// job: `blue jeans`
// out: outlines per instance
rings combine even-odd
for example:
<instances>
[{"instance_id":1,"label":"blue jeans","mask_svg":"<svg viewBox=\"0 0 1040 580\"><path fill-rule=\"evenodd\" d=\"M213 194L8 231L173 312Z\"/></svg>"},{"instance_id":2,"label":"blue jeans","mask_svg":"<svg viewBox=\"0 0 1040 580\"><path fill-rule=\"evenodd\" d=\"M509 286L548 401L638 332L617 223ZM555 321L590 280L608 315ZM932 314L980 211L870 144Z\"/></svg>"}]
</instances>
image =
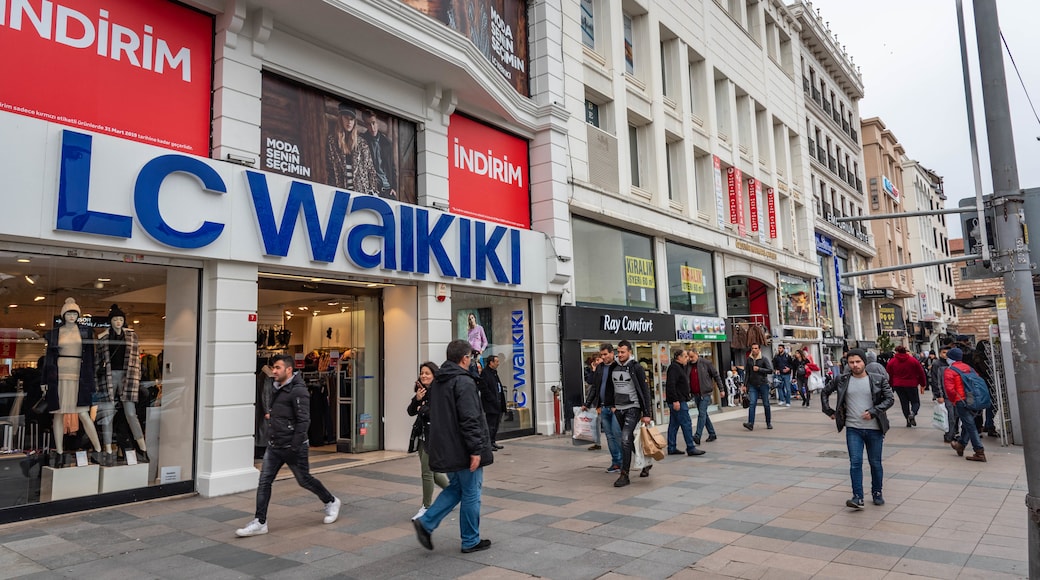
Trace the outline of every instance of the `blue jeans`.
<instances>
[{"instance_id":1,"label":"blue jeans","mask_svg":"<svg viewBox=\"0 0 1040 580\"><path fill-rule=\"evenodd\" d=\"M283 465L288 465L296 480L299 485L318 496L324 504L335 500L334 496L324 487L322 483L311 475L309 471L308 447L305 443L298 451L290 448L277 448L267 447L263 460L257 491L255 518L262 523L266 523L268 506L270 501L272 484L278 472Z\"/></svg>"},{"instance_id":2,"label":"blue jeans","mask_svg":"<svg viewBox=\"0 0 1040 580\"><path fill-rule=\"evenodd\" d=\"M757 405L758 400L761 399L763 402L765 417L767 425L771 424L771 412L769 394L770 387L768 383L760 386L747 386L747 392L749 396L750 404L748 410L748 423L754 424Z\"/></svg>"},{"instance_id":3,"label":"blue jeans","mask_svg":"<svg viewBox=\"0 0 1040 580\"><path fill-rule=\"evenodd\" d=\"M872 494L881 493L883 477L882 456L884 435L880 429L862 429L845 426L847 447L850 459L850 475L854 497L863 498L863 458L864 446L866 449L868 462L871 470L871 484Z\"/></svg>"},{"instance_id":4,"label":"blue jeans","mask_svg":"<svg viewBox=\"0 0 1040 580\"><path fill-rule=\"evenodd\" d=\"M608 407L603 407L599 416L600 420L602 433L606 436L609 452L611 456L612 465L621 467L623 458L622 454L621 433L620 427L614 414Z\"/></svg>"},{"instance_id":5,"label":"blue jeans","mask_svg":"<svg viewBox=\"0 0 1040 580\"><path fill-rule=\"evenodd\" d=\"M708 414L708 408L711 402L711 395L694 395L694 402L697 408L698 412L697 426L695 432L695 437L700 438L706 426L710 436L715 436L716 432Z\"/></svg>"},{"instance_id":6,"label":"blue jeans","mask_svg":"<svg viewBox=\"0 0 1040 580\"><path fill-rule=\"evenodd\" d=\"M615 410L615 416L621 427L622 461L621 467L622 473L627 474L630 470L634 440L634 432L641 420L641 410L637 407L621 410Z\"/></svg>"},{"instance_id":7,"label":"blue jeans","mask_svg":"<svg viewBox=\"0 0 1040 580\"><path fill-rule=\"evenodd\" d=\"M791 376L789 372L788 374L782 374L776 375L780 378L777 390L778 403L791 404Z\"/></svg>"},{"instance_id":8,"label":"blue jeans","mask_svg":"<svg viewBox=\"0 0 1040 580\"><path fill-rule=\"evenodd\" d=\"M667 452L677 451L677 434L680 428L682 429L687 451L694 450L694 446L692 428L692 423L689 412L688 403L684 401L679 401L679 411L674 410L674 403L669 405L670 410L667 437Z\"/></svg>"},{"instance_id":9,"label":"blue jeans","mask_svg":"<svg viewBox=\"0 0 1040 580\"><path fill-rule=\"evenodd\" d=\"M461 503L459 518L461 544L463 548L470 548L481 542L479 532L483 467L471 472L467 469L448 473L449 484L447 488L443 489L423 516L417 519L425 529L431 532L437 528L445 517L449 515L454 508Z\"/></svg>"},{"instance_id":10,"label":"blue jeans","mask_svg":"<svg viewBox=\"0 0 1040 580\"><path fill-rule=\"evenodd\" d=\"M962 445L966 445L970 440L973 450L977 452L984 450L975 423L975 412L968 409L964 400L960 400L955 404L955 408L957 415L960 420L960 434L959 441Z\"/></svg>"}]
</instances>

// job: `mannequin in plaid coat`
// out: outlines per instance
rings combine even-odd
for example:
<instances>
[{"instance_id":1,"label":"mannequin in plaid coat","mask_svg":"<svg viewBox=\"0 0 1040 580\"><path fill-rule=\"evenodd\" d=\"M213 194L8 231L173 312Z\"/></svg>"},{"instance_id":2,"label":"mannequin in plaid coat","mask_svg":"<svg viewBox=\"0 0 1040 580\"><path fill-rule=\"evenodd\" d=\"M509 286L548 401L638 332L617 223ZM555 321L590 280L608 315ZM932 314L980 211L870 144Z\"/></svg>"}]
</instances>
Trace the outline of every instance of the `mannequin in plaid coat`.
<instances>
[{"instance_id":1,"label":"mannequin in plaid coat","mask_svg":"<svg viewBox=\"0 0 1040 580\"><path fill-rule=\"evenodd\" d=\"M141 372L138 335L132 330L124 327L126 315L113 303L109 313L110 328L103 332L97 339L98 357L98 377L97 390L99 401L99 408L106 411L101 421L106 452L113 453L112 434L112 420L116 400L120 401L129 426L142 455L141 460L148 461L146 444L143 432L137 413L136 405L139 399Z\"/></svg>"}]
</instances>

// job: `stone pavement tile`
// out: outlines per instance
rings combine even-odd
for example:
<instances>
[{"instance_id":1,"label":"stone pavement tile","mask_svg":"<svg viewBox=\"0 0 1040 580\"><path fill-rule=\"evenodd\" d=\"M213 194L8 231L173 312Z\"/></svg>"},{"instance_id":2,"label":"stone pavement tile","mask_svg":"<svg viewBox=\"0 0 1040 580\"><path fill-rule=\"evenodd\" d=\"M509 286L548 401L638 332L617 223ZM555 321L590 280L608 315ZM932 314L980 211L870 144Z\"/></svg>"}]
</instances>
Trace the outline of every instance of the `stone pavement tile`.
<instances>
[{"instance_id":1,"label":"stone pavement tile","mask_svg":"<svg viewBox=\"0 0 1040 580\"><path fill-rule=\"evenodd\" d=\"M564 519L560 517L543 514L530 514L516 520L513 520L519 522L542 526L549 526Z\"/></svg>"},{"instance_id":2,"label":"stone pavement tile","mask_svg":"<svg viewBox=\"0 0 1040 580\"><path fill-rule=\"evenodd\" d=\"M979 542L984 535L981 530L961 530L933 525L925 532L924 537L938 538L952 540L957 540L959 544L970 544L973 546Z\"/></svg>"},{"instance_id":3,"label":"stone pavement tile","mask_svg":"<svg viewBox=\"0 0 1040 580\"><path fill-rule=\"evenodd\" d=\"M865 526L859 526L837 525L829 523L825 523L815 527L812 531L823 534L831 534L858 539L862 537L871 535L869 528Z\"/></svg>"},{"instance_id":4,"label":"stone pavement tile","mask_svg":"<svg viewBox=\"0 0 1040 580\"><path fill-rule=\"evenodd\" d=\"M813 580L878 580L884 578L888 572L885 570L874 569L833 562L829 562L826 566L813 576Z\"/></svg>"},{"instance_id":5,"label":"stone pavement tile","mask_svg":"<svg viewBox=\"0 0 1040 580\"><path fill-rule=\"evenodd\" d=\"M178 554L144 562L139 565L139 569L144 573L156 574L163 578L176 579L223 578L242 577L241 573Z\"/></svg>"},{"instance_id":6,"label":"stone pavement tile","mask_svg":"<svg viewBox=\"0 0 1040 580\"><path fill-rule=\"evenodd\" d=\"M1011 574L1018 574L1024 576L1028 574L1028 566L1026 561L1021 559L1013 560L973 554L968 559L965 566L982 570Z\"/></svg>"},{"instance_id":7,"label":"stone pavement tile","mask_svg":"<svg viewBox=\"0 0 1040 580\"><path fill-rule=\"evenodd\" d=\"M607 524L590 529L585 534L556 528L543 528L526 534L527 537L548 542L555 542L583 548L596 549L617 539L622 539L632 535L634 531L629 529Z\"/></svg>"},{"instance_id":8,"label":"stone pavement tile","mask_svg":"<svg viewBox=\"0 0 1040 580\"><path fill-rule=\"evenodd\" d=\"M98 525L121 525L126 524L140 520L139 517L118 509L112 509L110 510L101 510L85 514L79 517L81 520Z\"/></svg>"},{"instance_id":9,"label":"stone pavement tile","mask_svg":"<svg viewBox=\"0 0 1040 580\"><path fill-rule=\"evenodd\" d=\"M730 518L722 518L711 523L706 526L714 529L740 533L745 534L760 527L761 524L754 522L742 521Z\"/></svg>"},{"instance_id":10,"label":"stone pavement tile","mask_svg":"<svg viewBox=\"0 0 1040 580\"><path fill-rule=\"evenodd\" d=\"M376 562L378 559L374 557L364 557L351 553L347 553L326 558L309 563L305 566L312 568L323 570L330 576L341 573L352 575L354 569Z\"/></svg>"},{"instance_id":11,"label":"stone pavement tile","mask_svg":"<svg viewBox=\"0 0 1040 580\"><path fill-rule=\"evenodd\" d=\"M98 560L100 557L95 552L83 549L74 548L67 550L59 550L39 552L30 552L25 555L41 565L52 570Z\"/></svg>"},{"instance_id":12,"label":"stone pavement tile","mask_svg":"<svg viewBox=\"0 0 1040 580\"><path fill-rule=\"evenodd\" d=\"M726 544L701 539L687 538L681 538L665 545L664 547L689 552L703 556L711 554L725 546Z\"/></svg>"},{"instance_id":13,"label":"stone pavement tile","mask_svg":"<svg viewBox=\"0 0 1040 580\"><path fill-rule=\"evenodd\" d=\"M254 513L252 510L246 511L230 509L220 506L204 507L188 511L187 513L220 522L227 522L233 520L244 519L248 520Z\"/></svg>"},{"instance_id":14,"label":"stone pavement tile","mask_svg":"<svg viewBox=\"0 0 1040 580\"><path fill-rule=\"evenodd\" d=\"M483 518L505 521L516 521L531 515L529 511L510 509L501 509L489 514L485 514L482 509L481 517Z\"/></svg>"},{"instance_id":15,"label":"stone pavement tile","mask_svg":"<svg viewBox=\"0 0 1040 580\"><path fill-rule=\"evenodd\" d=\"M617 540L603 545L598 548L601 550L606 551L636 558L638 558L648 553L653 551L656 547L644 543L632 542L625 540Z\"/></svg>"},{"instance_id":16,"label":"stone pavement tile","mask_svg":"<svg viewBox=\"0 0 1040 580\"><path fill-rule=\"evenodd\" d=\"M1014 548L1018 548L1020 553L1026 553L1028 542L1027 538L1018 538L992 533L986 533L979 541L979 545L985 545L1000 546Z\"/></svg>"},{"instance_id":17,"label":"stone pavement tile","mask_svg":"<svg viewBox=\"0 0 1040 580\"><path fill-rule=\"evenodd\" d=\"M631 515L632 517L646 519L650 519L659 522L666 521L675 516L676 514L676 509L646 509L640 510Z\"/></svg>"},{"instance_id":18,"label":"stone pavement tile","mask_svg":"<svg viewBox=\"0 0 1040 580\"><path fill-rule=\"evenodd\" d=\"M671 575L671 580L732 580L733 577L714 573L699 569L695 567L692 567L681 570L672 576Z\"/></svg>"},{"instance_id":19,"label":"stone pavement tile","mask_svg":"<svg viewBox=\"0 0 1040 580\"><path fill-rule=\"evenodd\" d=\"M888 521L898 523L912 524L927 527L935 524L939 516L917 514L906 512L899 510L890 513L884 516L884 521Z\"/></svg>"},{"instance_id":20,"label":"stone pavement tile","mask_svg":"<svg viewBox=\"0 0 1040 580\"><path fill-rule=\"evenodd\" d=\"M911 547L905 544L861 538L855 541L848 549L866 553L899 558L903 557ZM874 536L881 537L888 538L887 534L886 536Z\"/></svg>"},{"instance_id":21,"label":"stone pavement tile","mask_svg":"<svg viewBox=\"0 0 1040 580\"><path fill-rule=\"evenodd\" d=\"M685 568L685 566L639 558L634 560L612 571L617 574L627 575L636 578L652 579L659 578L663 579L671 577L677 572Z\"/></svg>"},{"instance_id":22,"label":"stone pavement tile","mask_svg":"<svg viewBox=\"0 0 1040 580\"><path fill-rule=\"evenodd\" d=\"M818 531L811 531L802 536L797 543L820 547L833 548L842 550L846 549L858 539L831 533L822 533Z\"/></svg>"},{"instance_id":23,"label":"stone pavement tile","mask_svg":"<svg viewBox=\"0 0 1040 580\"><path fill-rule=\"evenodd\" d=\"M812 576L812 574L795 571L772 568L768 568L761 577L761 580L809 580Z\"/></svg>"},{"instance_id":24,"label":"stone pavement tile","mask_svg":"<svg viewBox=\"0 0 1040 580\"><path fill-rule=\"evenodd\" d=\"M755 550L759 550L767 552L780 553L790 549L792 542L770 538L754 536L749 534L731 543L730 546L740 546Z\"/></svg>"},{"instance_id":25,"label":"stone pavement tile","mask_svg":"<svg viewBox=\"0 0 1040 580\"><path fill-rule=\"evenodd\" d=\"M905 555L903 560L910 559L944 565L955 566L959 568L964 566L968 559L969 554L959 552L956 545L952 545L944 549L929 548L921 546L912 546Z\"/></svg>"},{"instance_id":26,"label":"stone pavement tile","mask_svg":"<svg viewBox=\"0 0 1040 580\"><path fill-rule=\"evenodd\" d=\"M300 562L271 556L267 554L229 544L218 544L182 554L183 556L192 558L224 568L233 569L249 575L256 575L267 572L274 572L299 566Z\"/></svg>"},{"instance_id":27,"label":"stone pavement tile","mask_svg":"<svg viewBox=\"0 0 1040 580\"><path fill-rule=\"evenodd\" d=\"M971 553L973 555L985 556L1010 560L1027 560L1026 555L1029 552L1025 549L1015 547L998 546L979 543ZM1023 548L1025 548L1025 544L1023 544Z\"/></svg>"},{"instance_id":28,"label":"stone pavement tile","mask_svg":"<svg viewBox=\"0 0 1040 580\"><path fill-rule=\"evenodd\" d=\"M781 518L810 522L817 524L825 522L830 517L831 513L830 511L813 511L800 508L796 508L788 511L783 514Z\"/></svg>"},{"instance_id":29,"label":"stone pavement tile","mask_svg":"<svg viewBox=\"0 0 1040 580\"><path fill-rule=\"evenodd\" d=\"M746 534L735 532L730 532L725 530L713 529L705 527L697 530L690 536L693 538L720 542L724 544L731 544Z\"/></svg>"},{"instance_id":30,"label":"stone pavement tile","mask_svg":"<svg viewBox=\"0 0 1040 580\"><path fill-rule=\"evenodd\" d=\"M727 578L738 578L750 580L761 580L769 570L768 566L736 561L728 561L716 569L712 570ZM695 565L698 569L704 560Z\"/></svg>"},{"instance_id":31,"label":"stone pavement tile","mask_svg":"<svg viewBox=\"0 0 1040 580\"><path fill-rule=\"evenodd\" d=\"M569 518L551 524L550 527L578 532L582 532L602 524L596 522L580 520Z\"/></svg>"},{"instance_id":32,"label":"stone pavement tile","mask_svg":"<svg viewBox=\"0 0 1040 580\"><path fill-rule=\"evenodd\" d=\"M458 577L458 580L483 580L487 579L510 580L524 580L534 578L527 574L493 566L485 566L479 570Z\"/></svg>"},{"instance_id":33,"label":"stone pavement tile","mask_svg":"<svg viewBox=\"0 0 1040 580\"><path fill-rule=\"evenodd\" d=\"M955 578L960 572L963 566L957 565L940 563L907 557L900 560L893 568L891 573L899 573L909 575L913 575L914 578L926 577L943 579L950 578Z\"/></svg>"},{"instance_id":34,"label":"stone pavement tile","mask_svg":"<svg viewBox=\"0 0 1040 580\"><path fill-rule=\"evenodd\" d=\"M847 549L836 557L832 562L842 563L851 565L883 570L890 571L900 559L899 557L882 555L862 552L850 549Z\"/></svg>"},{"instance_id":35,"label":"stone pavement tile","mask_svg":"<svg viewBox=\"0 0 1040 580\"><path fill-rule=\"evenodd\" d=\"M816 522L809 521L787 517L785 514L784 516L778 517L768 522L771 526L796 530L809 531L813 529L817 526Z\"/></svg>"},{"instance_id":36,"label":"stone pavement tile","mask_svg":"<svg viewBox=\"0 0 1040 580\"><path fill-rule=\"evenodd\" d=\"M281 554L282 558L302 563L309 563L344 553L340 550L324 546L310 546L301 549L297 546L291 546L298 548L293 551Z\"/></svg>"},{"instance_id":37,"label":"stone pavement tile","mask_svg":"<svg viewBox=\"0 0 1040 580\"><path fill-rule=\"evenodd\" d=\"M43 566L32 561L27 560L14 563L6 564L0 567L0 579L23 578L35 576L41 578L54 578L54 572Z\"/></svg>"},{"instance_id":38,"label":"stone pavement tile","mask_svg":"<svg viewBox=\"0 0 1040 580\"><path fill-rule=\"evenodd\" d=\"M326 570L317 567L306 565L301 566L269 573L263 573L261 577L265 580L325 580L331 578L351 578L347 574L341 573L334 574Z\"/></svg>"},{"instance_id":39,"label":"stone pavement tile","mask_svg":"<svg viewBox=\"0 0 1040 580\"><path fill-rule=\"evenodd\" d=\"M653 508L662 505L669 505L668 502L664 502L648 499L636 497L631 497L616 503L621 505L639 508Z\"/></svg>"}]
</instances>

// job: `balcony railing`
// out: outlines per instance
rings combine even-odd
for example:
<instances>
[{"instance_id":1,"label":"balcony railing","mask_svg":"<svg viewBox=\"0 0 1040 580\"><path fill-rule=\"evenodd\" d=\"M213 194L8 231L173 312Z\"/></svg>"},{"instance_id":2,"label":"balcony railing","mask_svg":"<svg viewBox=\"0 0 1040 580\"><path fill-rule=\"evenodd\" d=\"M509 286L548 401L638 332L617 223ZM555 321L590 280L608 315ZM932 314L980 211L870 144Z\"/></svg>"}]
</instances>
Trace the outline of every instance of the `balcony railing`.
<instances>
[{"instance_id":1,"label":"balcony railing","mask_svg":"<svg viewBox=\"0 0 1040 580\"><path fill-rule=\"evenodd\" d=\"M818 105L822 104L821 94L818 88L812 87L811 91L811 96L813 100L817 102Z\"/></svg>"},{"instance_id":2,"label":"balcony railing","mask_svg":"<svg viewBox=\"0 0 1040 580\"><path fill-rule=\"evenodd\" d=\"M808 78L803 77L803 88L804 92L809 93L810 93L810 86L811 86Z\"/></svg>"},{"instance_id":3,"label":"balcony railing","mask_svg":"<svg viewBox=\"0 0 1040 580\"><path fill-rule=\"evenodd\" d=\"M826 164L827 160L827 154L826 150L818 145L817 148L817 158L821 163Z\"/></svg>"},{"instance_id":4,"label":"balcony railing","mask_svg":"<svg viewBox=\"0 0 1040 580\"><path fill-rule=\"evenodd\" d=\"M846 168L843 166L839 165L838 168L838 174L840 179L847 182L847 175Z\"/></svg>"},{"instance_id":5,"label":"balcony railing","mask_svg":"<svg viewBox=\"0 0 1040 580\"><path fill-rule=\"evenodd\" d=\"M858 192L863 193L862 181L861 179L857 177L856 180L856 188Z\"/></svg>"},{"instance_id":6,"label":"balcony railing","mask_svg":"<svg viewBox=\"0 0 1040 580\"><path fill-rule=\"evenodd\" d=\"M816 149L816 143L814 139L810 138L808 140L808 148L811 155Z\"/></svg>"},{"instance_id":7,"label":"balcony railing","mask_svg":"<svg viewBox=\"0 0 1040 580\"><path fill-rule=\"evenodd\" d=\"M858 143L858 133L854 128L850 130L850 135L852 139Z\"/></svg>"},{"instance_id":8,"label":"balcony railing","mask_svg":"<svg viewBox=\"0 0 1040 580\"><path fill-rule=\"evenodd\" d=\"M828 158L828 166L829 168L833 173L837 173L837 162L834 156L829 155Z\"/></svg>"},{"instance_id":9,"label":"balcony railing","mask_svg":"<svg viewBox=\"0 0 1040 580\"><path fill-rule=\"evenodd\" d=\"M828 101L823 101L822 105L824 110L828 115L831 114L832 110L831 103Z\"/></svg>"},{"instance_id":10,"label":"balcony railing","mask_svg":"<svg viewBox=\"0 0 1040 580\"><path fill-rule=\"evenodd\" d=\"M842 127L843 131L847 134L849 134L850 128L851 128L848 120L842 120Z\"/></svg>"},{"instance_id":11,"label":"balcony railing","mask_svg":"<svg viewBox=\"0 0 1040 580\"><path fill-rule=\"evenodd\" d=\"M832 111L832 117L836 124L840 125L842 121L841 116L838 109L835 107Z\"/></svg>"}]
</instances>

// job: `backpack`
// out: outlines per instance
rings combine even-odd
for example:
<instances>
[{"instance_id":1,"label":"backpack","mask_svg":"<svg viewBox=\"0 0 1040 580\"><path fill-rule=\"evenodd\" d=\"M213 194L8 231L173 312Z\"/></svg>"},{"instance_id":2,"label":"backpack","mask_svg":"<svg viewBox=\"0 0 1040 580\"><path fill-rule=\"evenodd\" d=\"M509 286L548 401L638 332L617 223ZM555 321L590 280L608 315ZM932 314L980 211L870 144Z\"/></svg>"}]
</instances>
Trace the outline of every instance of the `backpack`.
<instances>
[{"instance_id":1,"label":"backpack","mask_svg":"<svg viewBox=\"0 0 1040 580\"><path fill-rule=\"evenodd\" d=\"M964 389L965 401L966 406L969 410L976 411L981 411L991 406L991 398L988 386L982 377L972 369L967 374L951 365L949 368L955 372L961 377Z\"/></svg>"}]
</instances>

